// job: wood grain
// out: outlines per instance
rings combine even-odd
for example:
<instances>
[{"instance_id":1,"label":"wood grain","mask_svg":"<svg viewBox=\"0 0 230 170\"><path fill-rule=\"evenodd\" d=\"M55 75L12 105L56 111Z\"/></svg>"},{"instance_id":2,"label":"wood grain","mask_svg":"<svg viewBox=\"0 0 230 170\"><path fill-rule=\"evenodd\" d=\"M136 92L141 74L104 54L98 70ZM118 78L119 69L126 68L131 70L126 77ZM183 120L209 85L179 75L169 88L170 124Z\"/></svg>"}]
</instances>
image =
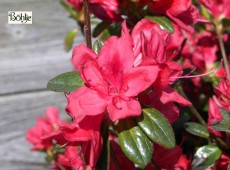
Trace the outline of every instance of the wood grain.
<instances>
[{"instance_id":1,"label":"wood grain","mask_svg":"<svg viewBox=\"0 0 230 170\"><path fill-rule=\"evenodd\" d=\"M0 0L0 170L40 170L49 169L44 160L44 154L30 151L31 145L25 139L25 134L27 129L34 126L36 118L44 115L45 108L50 105L56 106L61 110L62 118L67 117L64 110L66 104L66 100L63 94L59 93L45 91L48 80L61 73L73 70L70 61L71 53L66 53L63 48L63 41L66 33L70 30L77 26L74 21L68 18L68 14L61 6L58 0ZM33 11L33 25L9 25L7 22L8 11ZM79 34L75 44L83 41L83 37Z\"/></svg>"},{"instance_id":2,"label":"wood grain","mask_svg":"<svg viewBox=\"0 0 230 170\"><path fill-rule=\"evenodd\" d=\"M0 79L1 77L0 85L0 95L5 95L17 92L30 90L31 91L38 89L45 89L47 81L58 74L72 70L71 62L70 64L71 53L66 53L63 49L63 44L64 38L67 32L77 26L75 22L69 18L67 13L60 4L58 0L27 0L5 1L0 0L0 5L0 48ZM33 12L33 24L29 25L11 25L7 23L7 13L12 10L27 10ZM80 33L75 43L77 45L80 41L84 41Z\"/></svg>"}]
</instances>

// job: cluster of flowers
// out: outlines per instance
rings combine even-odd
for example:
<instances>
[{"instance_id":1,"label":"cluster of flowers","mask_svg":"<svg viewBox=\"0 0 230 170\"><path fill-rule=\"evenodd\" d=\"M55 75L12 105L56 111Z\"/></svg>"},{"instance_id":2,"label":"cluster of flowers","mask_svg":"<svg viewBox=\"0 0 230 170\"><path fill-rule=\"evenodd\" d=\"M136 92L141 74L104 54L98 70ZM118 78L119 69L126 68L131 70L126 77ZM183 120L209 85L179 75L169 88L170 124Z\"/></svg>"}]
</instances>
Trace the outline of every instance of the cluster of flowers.
<instances>
[{"instance_id":1,"label":"cluster of flowers","mask_svg":"<svg viewBox=\"0 0 230 170\"><path fill-rule=\"evenodd\" d=\"M72 60L75 69L79 74L85 85L66 95L68 102L66 110L72 119L71 123L59 119L57 109L51 107L47 109L45 118L38 118L35 126L27 131L27 140L34 145L33 150L43 150L54 162L52 169L95 169L100 162L105 135L103 128L107 129L107 137L110 145L110 159L108 169L136 169L135 163L127 158L118 141L118 135L117 124L125 119L131 119L142 116L142 109L147 107L157 109L168 121L173 126L176 136L177 144L174 148L166 149L160 143L152 142L154 149L152 157L152 163L147 164L146 169L182 169L186 170L191 168L194 159L193 155L197 146L201 146L208 142L221 148L222 154L210 165L217 169L228 169L230 161L230 148L227 144L230 139L229 130L225 131L218 130L211 125L229 119L230 105L230 80L224 68L219 69L216 73L213 68L222 64L219 54L221 46L219 42L229 45L230 41L229 34L225 32L225 26L222 21L230 17L230 2L226 0L198 0L197 4L201 9L201 14L196 6L192 4L192 0L159 0L155 1L149 0L113 0L109 1L95 0L89 0L89 9L97 17L106 22L122 23L119 35L111 35L104 42L98 53L81 44L74 48ZM197 122L200 121L208 130L208 141L201 140L191 144L192 136L180 129L187 120ZM165 16L171 20L174 31L173 33L161 28L164 26L145 17L146 15L155 16ZM82 0L67 0L77 12L82 11ZM200 118L190 114L188 120L181 119L188 112L201 112ZM183 84L177 84L176 91L172 86L182 78L191 78L183 80ZM194 67L201 76L188 75L194 73ZM191 108L180 112L181 106ZM199 21L203 21L194 27L190 26ZM182 96L179 92L189 97L190 101ZM223 110L228 113L223 116ZM189 152L186 147L192 148Z\"/></svg>"}]
</instances>

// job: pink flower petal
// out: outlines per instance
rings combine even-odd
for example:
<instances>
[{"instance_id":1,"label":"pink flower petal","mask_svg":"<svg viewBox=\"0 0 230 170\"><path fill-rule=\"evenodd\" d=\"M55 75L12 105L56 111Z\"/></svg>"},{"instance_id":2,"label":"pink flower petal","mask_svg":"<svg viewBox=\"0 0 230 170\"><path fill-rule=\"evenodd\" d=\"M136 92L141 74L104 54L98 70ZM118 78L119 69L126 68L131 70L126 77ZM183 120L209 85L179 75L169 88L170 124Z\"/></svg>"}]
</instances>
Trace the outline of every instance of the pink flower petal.
<instances>
[{"instance_id":1,"label":"pink flower petal","mask_svg":"<svg viewBox=\"0 0 230 170\"><path fill-rule=\"evenodd\" d=\"M158 74L158 66L151 65L153 66L141 66L133 68L129 73L124 76L123 81L124 81L122 87L121 91L120 93L130 97L135 96L136 96L141 92L148 88L155 80Z\"/></svg>"},{"instance_id":2,"label":"pink flower petal","mask_svg":"<svg viewBox=\"0 0 230 170\"><path fill-rule=\"evenodd\" d=\"M130 98L128 100L124 100L119 97L114 97L111 102L108 106L107 108L109 115L110 119L113 121L119 120L125 118L133 116L139 116L141 113L141 108L140 104L137 100Z\"/></svg>"},{"instance_id":3,"label":"pink flower petal","mask_svg":"<svg viewBox=\"0 0 230 170\"><path fill-rule=\"evenodd\" d=\"M112 37L111 37L106 40L104 45L100 51L99 54L97 61L102 73L105 80L110 84L112 84L113 87L118 88L120 85L121 79L122 81L123 74L127 73L133 66L134 62L134 57L131 45L130 44L127 39L122 38L118 38L114 36Z\"/></svg>"},{"instance_id":4,"label":"pink flower petal","mask_svg":"<svg viewBox=\"0 0 230 170\"><path fill-rule=\"evenodd\" d=\"M104 112L105 109L107 105L107 97L101 94L94 90L92 90L84 86L83 86L69 95L68 98L68 104L66 107L66 109L67 111L74 120L83 115L96 115Z\"/></svg>"}]
</instances>

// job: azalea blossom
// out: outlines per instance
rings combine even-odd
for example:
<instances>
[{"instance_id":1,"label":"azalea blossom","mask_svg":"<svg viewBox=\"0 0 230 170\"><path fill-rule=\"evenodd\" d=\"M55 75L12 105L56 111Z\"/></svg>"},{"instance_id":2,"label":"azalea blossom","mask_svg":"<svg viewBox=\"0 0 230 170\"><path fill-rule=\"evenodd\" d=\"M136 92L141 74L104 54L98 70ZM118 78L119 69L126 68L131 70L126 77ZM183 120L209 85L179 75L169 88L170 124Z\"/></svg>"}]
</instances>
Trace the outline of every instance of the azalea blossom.
<instances>
[{"instance_id":1,"label":"azalea blossom","mask_svg":"<svg viewBox=\"0 0 230 170\"><path fill-rule=\"evenodd\" d=\"M209 132L210 132L218 136L221 136L221 133L219 131L215 130L211 127L211 125L219 122L222 121L223 118L221 113L220 108L217 104L214 97L212 98L210 98L209 101L208 117L208 128Z\"/></svg>"},{"instance_id":2,"label":"azalea blossom","mask_svg":"<svg viewBox=\"0 0 230 170\"><path fill-rule=\"evenodd\" d=\"M104 114L99 114L95 116L86 116L78 122L74 122L71 124L64 124L60 127L58 131L49 133L43 135L43 139L56 141L56 143L62 146L67 146L66 150L64 155L58 157L59 160L63 165L68 166L79 169L80 168L84 168L88 167L88 169L94 169L96 165L96 163L100 155L101 150L103 142L102 137L101 139L100 131L101 123L104 118ZM68 161L71 160L73 161Z\"/></svg>"},{"instance_id":3,"label":"azalea blossom","mask_svg":"<svg viewBox=\"0 0 230 170\"><path fill-rule=\"evenodd\" d=\"M118 13L118 9L120 5L119 1L117 0L103 1L105 0L89 0L89 6L90 12L91 12L99 18L106 21L111 22L117 22L122 20L121 16ZM78 10L82 10L83 2L83 0L67 0L70 4Z\"/></svg>"},{"instance_id":4,"label":"azalea blossom","mask_svg":"<svg viewBox=\"0 0 230 170\"><path fill-rule=\"evenodd\" d=\"M190 32L192 32L194 31L192 27L189 25L196 23L199 19L199 12L197 8L192 4L192 0L156 0L158 1L153 1L150 7L150 8L154 13L167 15L169 18L182 28Z\"/></svg>"},{"instance_id":5,"label":"azalea blossom","mask_svg":"<svg viewBox=\"0 0 230 170\"><path fill-rule=\"evenodd\" d=\"M48 107L46 110L45 116L44 118L42 117L37 118L36 123L36 125L28 130L26 134L26 137L27 141L28 141L34 145L32 149L33 150L38 150L49 149L52 145L52 141L50 140L42 140L42 136L47 133L50 133L58 130L59 126L65 121L61 121L58 116L59 112L55 107Z\"/></svg>"},{"instance_id":6,"label":"azalea blossom","mask_svg":"<svg viewBox=\"0 0 230 170\"><path fill-rule=\"evenodd\" d=\"M224 17L230 18L230 5L229 0L198 0L198 2L206 7L207 9L215 18L219 19L226 18Z\"/></svg>"},{"instance_id":7,"label":"azalea blossom","mask_svg":"<svg viewBox=\"0 0 230 170\"><path fill-rule=\"evenodd\" d=\"M222 80L214 90L217 96L219 102L222 107L230 112L230 82L227 78L226 80Z\"/></svg>"},{"instance_id":8,"label":"azalea blossom","mask_svg":"<svg viewBox=\"0 0 230 170\"><path fill-rule=\"evenodd\" d=\"M141 101L149 106L153 107L157 109L163 113L168 119L172 124L178 117L179 111L174 102L181 104L183 106L187 106L191 103L185 99L169 86L174 83L177 78L183 73L181 65L178 62L172 61L173 57L166 57L167 52L166 51L169 39L169 34L167 31L163 30L156 24L147 19L143 19L137 23L132 32L130 37L129 31L124 22L122 28L122 36L132 42L132 46L136 57L135 64L138 65L152 66L153 67L158 66L159 70L156 81L152 84L153 90L147 95L139 97Z\"/></svg>"},{"instance_id":9,"label":"azalea blossom","mask_svg":"<svg viewBox=\"0 0 230 170\"><path fill-rule=\"evenodd\" d=\"M134 67L134 54L129 42L125 39L112 36L105 41L104 45L97 56L94 51L93 51L82 44L76 47L75 48L73 53L72 62L84 81L86 85L68 95L68 104L66 109L74 119L82 115L97 115L107 110L109 118L114 121L132 116L137 116L141 114L141 107L136 97L150 86L156 79L158 71L158 66L142 66Z\"/></svg>"}]
</instances>

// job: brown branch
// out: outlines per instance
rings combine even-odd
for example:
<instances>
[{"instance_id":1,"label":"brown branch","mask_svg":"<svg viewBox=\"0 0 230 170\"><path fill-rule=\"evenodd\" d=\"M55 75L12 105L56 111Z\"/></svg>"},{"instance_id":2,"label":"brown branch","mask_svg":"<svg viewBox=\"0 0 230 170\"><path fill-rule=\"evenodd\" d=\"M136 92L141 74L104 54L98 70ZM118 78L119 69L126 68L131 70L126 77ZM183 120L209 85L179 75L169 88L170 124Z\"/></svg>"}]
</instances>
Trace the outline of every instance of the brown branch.
<instances>
[{"instance_id":1,"label":"brown branch","mask_svg":"<svg viewBox=\"0 0 230 170\"><path fill-rule=\"evenodd\" d=\"M85 21L84 25L84 29L86 40L87 48L88 46L91 50L92 49L91 34L91 30L90 19L90 15L88 3L88 0L83 0L84 15Z\"/></svg>"}]
</instances>

